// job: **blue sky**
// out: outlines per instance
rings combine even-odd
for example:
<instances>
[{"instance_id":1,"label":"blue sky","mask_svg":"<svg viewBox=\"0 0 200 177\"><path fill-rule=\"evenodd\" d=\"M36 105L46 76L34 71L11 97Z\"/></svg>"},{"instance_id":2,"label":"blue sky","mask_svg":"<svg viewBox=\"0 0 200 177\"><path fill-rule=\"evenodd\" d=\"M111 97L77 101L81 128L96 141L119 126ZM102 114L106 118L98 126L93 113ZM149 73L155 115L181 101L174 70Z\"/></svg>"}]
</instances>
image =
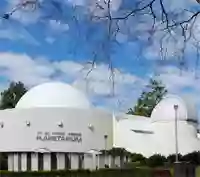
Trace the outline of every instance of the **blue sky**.
<instances>
[{"instance_id":1,"label":"blue sky","mask_svg":"<svg viewBox=\"0 0 200 177\"><path fill-rule=\"evenodd\" d=\"M184 68L181 73L178 64L177 56L174 55L182 44L182 38L177 35L178 31L174 31L179 42L175 43L170 39L165 41L164 44L167 48L168 54L165 61L160 62L159 47L158 43L161 33L156 33L152 41L147 40L151 34L146 33L150 27L149 17L140 14L140 17L120 22L120 31L112 39L111 43L106 42L107 38L107 29L106 25L107 21L91 21L91 15L100 16L106 12L95 9L94 3L96 0L91 1L89 0L54 0L53 2L59 2L61 6L51 5L52 0L42 0L42 8L32 11L22 9L13 14L10 20L0 20L0 88L4 89L10 81L22 81L29 87L45 82L55 80L63 81L71 84L86 93L93 103L100 107L124 111L133 105L150 77L156 76L163 81L170 93L180 94L178 95L186 94L193 98L199 105L200 101L197 96L200 92L200 81L194 77L199 75L199 69L195 64L195 59L196 55L195 51L191 46L194 41L190 41L185 54L188 68ZM177 12L178 19L183 16L179 14L176 10L185 8L198 10L195 0L183 0L174 2L172 0L165 4L169 11ZM119 15L123 10L134 6L136 1L122 0L112 0L111 10L114 15ZM20 0L2 0L0 3L0 14L8 12L20 2ZM111 74L109 66L111 60L115 78L114 96L111 96L112 88ZM96 63L91 73L87 77L87 72L91 69L92 65L87 62L93 61L96 56ZM194 35L198 38L199 28L197 21L195 25ZM140 46L144 47L142 53L140 53ZM184 14L185 19L189 14ZM114 23L113 30L116 27ZM101 3L102 0L96 2Z\"/></svg>"}]
</instances>

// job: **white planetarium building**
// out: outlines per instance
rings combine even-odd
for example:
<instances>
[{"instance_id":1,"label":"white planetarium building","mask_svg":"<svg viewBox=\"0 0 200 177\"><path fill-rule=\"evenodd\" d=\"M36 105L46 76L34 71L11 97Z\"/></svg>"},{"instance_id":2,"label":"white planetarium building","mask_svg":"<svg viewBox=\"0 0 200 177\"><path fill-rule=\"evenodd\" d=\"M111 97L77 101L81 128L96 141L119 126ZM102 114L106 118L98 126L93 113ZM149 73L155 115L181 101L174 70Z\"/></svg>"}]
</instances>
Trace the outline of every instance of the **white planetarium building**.
<instances>
[{"instance_id":1,"label":"white planetarium building","mask_svg":"<svg viewBox=\"0 0 200 177\"><path fill-rule=\"evenodd\" d=\"M104 168L105 163L112 167L121 165L124 161L122 158L105 156L101 154L101 150L108 150L114 147L124 148L133 153L141 153L146 156L150 156L156 153L167 155L175 153L175 134L174 130L175 120L175 114L177 119L177 129L178 149L181 154L200 150L200 141L198 137L197 126L198 122L195 106L190 102L175 96L169 96L165 98L157 105L152 114L151 118L121 114L114 115L110 112L93 107L90 103L85 95L71 86L60 82L51 82L42 84L31 89L20 99L15 109L0 110L0 152L8 154L8 170L14 171L68 169L89 168L87 169ZM177 112L174 109L174 105L178 106Z\"/></svg>"}]
</instances>

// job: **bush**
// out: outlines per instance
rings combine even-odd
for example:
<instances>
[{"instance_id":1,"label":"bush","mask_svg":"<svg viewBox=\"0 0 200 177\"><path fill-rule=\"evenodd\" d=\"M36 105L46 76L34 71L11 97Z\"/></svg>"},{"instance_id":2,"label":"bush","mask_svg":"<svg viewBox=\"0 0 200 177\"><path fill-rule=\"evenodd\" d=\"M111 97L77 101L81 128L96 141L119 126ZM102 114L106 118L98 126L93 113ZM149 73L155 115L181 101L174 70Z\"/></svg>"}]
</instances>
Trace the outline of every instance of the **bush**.
<instances>
[{"instance_id":1,"label":"bush","mask_svg":"<svg viewBox=\"0 0 200 177\"><path fill-rule=\"evenodd\" d=\"M147 166L152 167L160 167L164 166L164 165L167 161L166 157L159 154L156 154L152 156L147 159L146 162Z\"/></svg>"},{"instance_id":2,"label":"bush","mask_svg":"<svg viewBox=\"0 0 200 177\"><path fill-rule=\"evenodd\" d=\"M176 155L175 154L171 154L173 155L169 155L167 158L167 162L170 164L173 164L176 160ZM179 161L182 161L182 155L180 154L178 154L178 157Z\"/></svg>"},{"instance_id":3,"label":"bush","mask_svg":"<svg viewBox=\"0 0 200 177\"><path fill-rule=\"evenodd\" d=\"M150 169L141 169L135 168L133 169L103 169L95 171L83 170L77 170L59 171L48 171L30 172L15 172L1 171L1 177L122 177L120 176L127 177L132 177L130 176L139 177L153 177L153 171Z\"/></svg>"},{"instance_id":4,"label":"bush","mask_svg":"<svg viewBox=\"0 0 200 177\"><path fill-rule=\"evenodd\" d=\"M131 154L131 161L133 162L137 162L138 164L138 161L140 165L146 165L146 157L145 157L141 154L140 154L135 153Z\"/></svg>"},{"instance_id":5,"label":"bush","mask_svg":"<svg viewBox=\"0 0 200 177\"><path fill-rule=\"evenodd\" d=\"M193 163L191 164L199 165L200 163L200 152L191 152L193 153L189 153L187 154L182 157L182 161L189 162Z\"/></svg>"},{"instance_id":6,"label":"bush","mask_svg":"<svg viewBox=\"0 0 200 177\"><path fill-rule=\"evenodd\" d=\"M142 161L146 159L142 154L133 153L132 155L131 153L131 161L133 162Z\"/></svg>"}]
</instances>

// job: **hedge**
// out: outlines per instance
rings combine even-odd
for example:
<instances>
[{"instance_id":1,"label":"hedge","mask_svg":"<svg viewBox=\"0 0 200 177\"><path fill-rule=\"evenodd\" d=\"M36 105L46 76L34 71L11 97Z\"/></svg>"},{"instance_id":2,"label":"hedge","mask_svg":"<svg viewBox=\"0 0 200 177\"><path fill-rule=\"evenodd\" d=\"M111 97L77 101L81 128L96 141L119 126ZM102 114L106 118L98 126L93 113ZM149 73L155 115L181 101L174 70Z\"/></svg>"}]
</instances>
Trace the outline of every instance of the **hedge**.
<instances>
[{"instance_id":1,"label":"hedge","mask_svg":"<svg viewBox=\"0 0 200 177\"><path fill-rule=\"evenodd\" d=\"M59 171L46 171L30 172L32 171L26 172L17 172L1 171L0 174L1 177L123 177L153 177L154 172L150 169L145 169L135 168L133 169L102 169L94 171L84 170L77 170Z\"/></svg>"},{"instance_id":2,"label":"hedge","mask_svg":"<svg viewBox=\"0 0 200 177\"><path fill-rule=\"evenodd\" d=\"M137 162L137 166L142 165L140 166L157 167L162 167L167 165L170 166L174 164L175 160L175 154L170 155L166 157L159 154L152 155L151 157L147 158L146 158L140 154L132 154L130 157L132 162ZM197 151L193 152L192 152L185 155L178 154L178 157L179 161L185 162L189 162L195 165L199 166L200 164L200 152L195 152Z\"/></svg>"}]
</instances>

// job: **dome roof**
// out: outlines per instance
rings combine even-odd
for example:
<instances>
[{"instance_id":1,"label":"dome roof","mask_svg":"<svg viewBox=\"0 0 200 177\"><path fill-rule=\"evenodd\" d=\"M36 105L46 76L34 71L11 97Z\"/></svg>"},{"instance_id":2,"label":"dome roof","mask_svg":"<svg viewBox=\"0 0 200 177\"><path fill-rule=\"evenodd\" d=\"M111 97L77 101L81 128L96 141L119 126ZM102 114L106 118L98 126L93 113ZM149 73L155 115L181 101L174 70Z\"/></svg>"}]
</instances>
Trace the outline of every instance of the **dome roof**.
<instances>
[{"instance_id":1,"label":"dome roof","mask_svg":"<svg viewBox=\"0 0 200 177\"><path fill-rule=\"evenodd\" d=\"M153 110L151 116L151 118L153 122L160 121L165 121L174 120L175 118L175 112L174 105L178 105L177 114L178 121L179 120L184 120L197 122L198 119L196 107L195 103L191 99L187 99L183 97L179 97L174 95L169 95L164 98L160 102Z\"/></svg>"},{"instance_id":2,"label":"dome roof","mask_svg":"<svg viewBox=\"0 0 200 177\"><path fill-rule=\"evenodd\" d=\"M43 107L60 107L81 108L88 108L90 107L90 103L84 94L79 91L71 86L67 84L58 82L49 82L51 83L46 83L36 86L31 89L24 95L22 97L18 102L16 106L16 108L24 108Z\"/></svg>"}]
</instances>

